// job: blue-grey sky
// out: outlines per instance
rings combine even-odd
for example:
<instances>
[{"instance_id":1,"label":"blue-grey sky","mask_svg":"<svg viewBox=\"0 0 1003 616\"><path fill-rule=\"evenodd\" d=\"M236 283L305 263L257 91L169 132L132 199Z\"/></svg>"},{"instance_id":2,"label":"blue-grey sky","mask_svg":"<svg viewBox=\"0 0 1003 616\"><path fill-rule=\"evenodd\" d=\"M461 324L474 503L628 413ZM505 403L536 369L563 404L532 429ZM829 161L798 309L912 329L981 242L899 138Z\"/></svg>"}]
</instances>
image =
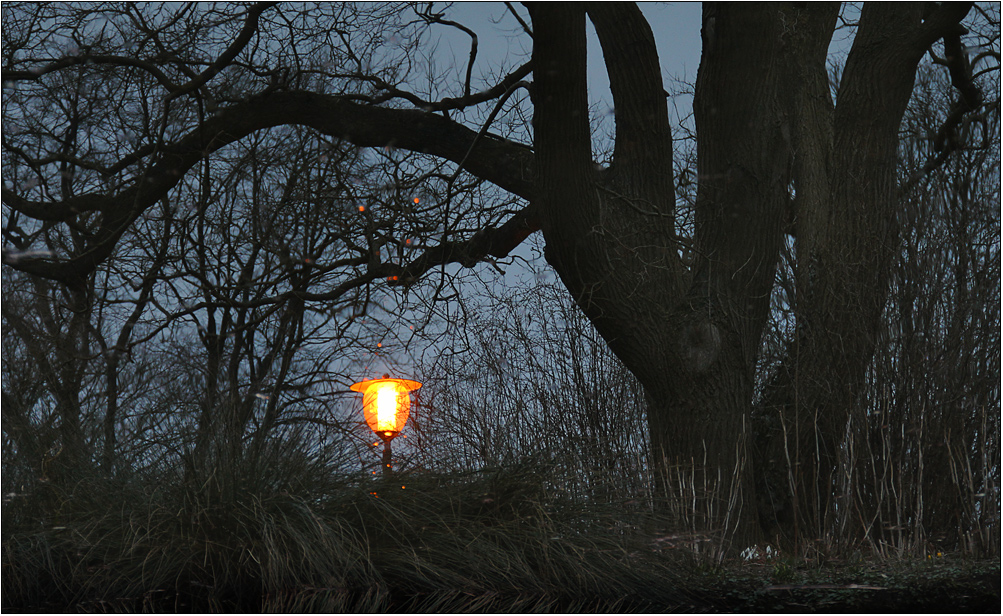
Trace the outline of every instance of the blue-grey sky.
<instances>
[{"instance_id":1,"label":"blue-grey sky","mask_svg":"<svg viewBox=\"0 0 1003 616\"><path fill-rule=\"evenodd\" d=\"M695 81L701 53L701 2L639 2L639 7L651 26L656 42L665 90L673 94L680 92L683 83L692 85ZM479 49L473 76L488 79L497 72L500 65L514 67L531 56L532 42L502 2L456 2L446 10L446 18L462 23L477 33ZM612 98L597 36L590 23L587 27L589 50L589 100L601 110L612 106ZM469 38L457 30L441 26L432 38L441 37L436 59L440 67L453 66L459 71L465 68L469 52ZM839 27L834 34L829 48L830 60L845 56L851 45L855 27ZM692 96L678 95L669 106L670 120L674 126L692 110ZM858 19L860 7L855 3L847 3L843 8L843 19L852 24ZM525 21L530 21L523 6L512 3Z\"/></svg>"},{"instance_id":2,"label":"blue-grey sky","mask_svg":"<svg viewBox=\"0 0 1003 616\"><path fill-rule=\"evenodd\" d=\"M658 3L638 3L650 23L657 44L664 85L667 91L674 92L676 80L692 83L696 76L700 55L701 6L699 2L680 2ZM513 66L531 54L532 41L521 31L521 27L502 2L457 2L446 11L446 17L469 27L478 34L478 57L473 75L487 75L496 70L501 62ZM599 109L612 106L609 83L595 31L589 24L587 29L589 49L589 84L590 102L599 104ZM452 53L456 66L465 66L469 52L469 38L452 29L442 28L440 54ZM530 21L524 8L514 3L524 20ZM690 102L686 99L677 102L688 109ZM446 61L440 59L440 66L448 65Z\"/></svg>"}]
</instances>

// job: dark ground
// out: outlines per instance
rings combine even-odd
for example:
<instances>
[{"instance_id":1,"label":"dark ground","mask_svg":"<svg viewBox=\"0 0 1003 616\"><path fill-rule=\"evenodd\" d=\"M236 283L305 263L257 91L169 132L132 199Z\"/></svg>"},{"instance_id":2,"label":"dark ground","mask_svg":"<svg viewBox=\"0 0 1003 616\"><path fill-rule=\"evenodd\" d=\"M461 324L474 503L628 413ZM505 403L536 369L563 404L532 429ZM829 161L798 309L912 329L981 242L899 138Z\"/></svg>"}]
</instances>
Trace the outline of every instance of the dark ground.
<instances>
[{"instance_id":1,"label":"dark ground","mask_svg":"<svg viewBox=\"0 0 1003 616\"><path fill-rule=\"evenodd\" d=\"M782 560L737 565L698 573L684 593L690 600L668 605L655 605L626 598L616 603L579 597L477 597L463 592L429 595L355 593L310 587L291 591L289 596L264 606L251 588L243 597L201 597L195 588L182 595L165 591L119 601L90 601L83 599L74 605L39 604L22 609L6 607L5 612L70 612L83 613L240 611L281 610L283 605L297 605L296 611L319 611L407 613L412 612L463 612L474 613L525 612L756 613L1000 613L1000 562L975 562L940 558L927 561L889 561L809 567Z\"/></svg>"},{"instance_id":2,"label":"dark ground","mask_svg":"<svg viewBox=\"0 0 1003 616\"><path fill-rule=\"evenodd\" d=\"M869 613L1000 613L1000 562L953 561L949 558L935 558L923 562L882 562L830 565L818 568L796 567L785 561L759 563L717 572L721 598L719 610L757 613L780 612Z\"/></svg>"}]
</instances>

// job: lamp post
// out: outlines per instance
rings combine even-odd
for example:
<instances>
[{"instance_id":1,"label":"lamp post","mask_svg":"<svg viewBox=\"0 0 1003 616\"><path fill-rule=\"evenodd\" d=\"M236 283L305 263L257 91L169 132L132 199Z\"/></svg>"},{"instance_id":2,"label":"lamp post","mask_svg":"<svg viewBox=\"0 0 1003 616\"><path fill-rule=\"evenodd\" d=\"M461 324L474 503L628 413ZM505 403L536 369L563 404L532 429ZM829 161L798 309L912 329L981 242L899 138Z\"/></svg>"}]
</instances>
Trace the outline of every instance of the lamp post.
<instances>
[{"instance_id":1,"label":"lamp post","mask_svg":"<svg viewBox=\"0 0 1003 616\"><path fill-rule=\"evenodd\" d=\"M362 381L352 385L351 390L363 393L363 408L365 419L368 425L384 442L383 461L383 476L389 479L392 468L391 440L398 435L405 425L410 409L410 392L419 389L422 384L412 380L390 378L389 374L384 374L383 378Z\"/></svg>"}]
</instances>

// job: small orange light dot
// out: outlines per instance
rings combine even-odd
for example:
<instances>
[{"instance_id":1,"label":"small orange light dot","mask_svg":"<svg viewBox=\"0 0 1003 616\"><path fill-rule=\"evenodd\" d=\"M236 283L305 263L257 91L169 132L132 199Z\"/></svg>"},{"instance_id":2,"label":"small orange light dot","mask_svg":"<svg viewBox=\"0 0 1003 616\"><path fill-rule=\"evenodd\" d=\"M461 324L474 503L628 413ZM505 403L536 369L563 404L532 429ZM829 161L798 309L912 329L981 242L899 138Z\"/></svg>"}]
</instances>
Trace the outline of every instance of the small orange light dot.
<instances>
[{"instance_id":1,"label":"small orange light dot","mask_svg":"<svg viewBox=\"0 0 1003 616\"><path fill-rule=\"evenodd\" d=\"M413 200L414 203L417 204L419 203L419 198L417 197L416 196Z\"/></svg>"},{"instance_id":2,"label":"small orange light dot","mask_svg":"<svg viewBox=\"0 0 1003 616\"><path fill-rule=\"evenodd\" d=\"M383 347L382 346L382 343L378 343L377 346L379 348Z\"/></svg>"},{"instance_id":3,"label":"small orange light dot","mask_svg":"<svg viewBox=\"0 0 1003 616\"><path fill-rule=\"evenodd\" d=\"M405 489L405 486L402 485L401 488L402 490Z\"/></svg>"},{"instance_id":4,"label":"small orange light dot","mask_svg":"<svg viewBox=\"0 0 1003 616\"><path fill-rule=\"evenodd\" d=\"M359 207L358 205L358 211L360 212L364 212L365 210L365 206L360 205Z\"/></svg>"}]
</instances>

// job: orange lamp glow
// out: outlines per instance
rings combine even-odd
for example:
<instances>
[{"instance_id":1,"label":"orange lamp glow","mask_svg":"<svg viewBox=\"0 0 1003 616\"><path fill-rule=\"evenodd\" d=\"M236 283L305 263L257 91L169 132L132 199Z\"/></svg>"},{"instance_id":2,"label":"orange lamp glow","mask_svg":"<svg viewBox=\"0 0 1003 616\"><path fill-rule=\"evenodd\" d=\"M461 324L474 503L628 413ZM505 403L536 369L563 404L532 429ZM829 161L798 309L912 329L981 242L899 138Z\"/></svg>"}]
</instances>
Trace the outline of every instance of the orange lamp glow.
<instances>
[{"instance_id":1,"label":"orange lamp glow","mask_svg":"<svg viewBox=\"0 0 1003 616\"><path fill-rule=\"evenodd\" d=\"M363 381L352 385L351 390L363 393L363 409L366 422L373 431L384 440L391 440L403 429L410 411L410 392L419 389L422 384L412 380L389 378L388 374L382 378Z\"/></svg>"}]
</instances>

